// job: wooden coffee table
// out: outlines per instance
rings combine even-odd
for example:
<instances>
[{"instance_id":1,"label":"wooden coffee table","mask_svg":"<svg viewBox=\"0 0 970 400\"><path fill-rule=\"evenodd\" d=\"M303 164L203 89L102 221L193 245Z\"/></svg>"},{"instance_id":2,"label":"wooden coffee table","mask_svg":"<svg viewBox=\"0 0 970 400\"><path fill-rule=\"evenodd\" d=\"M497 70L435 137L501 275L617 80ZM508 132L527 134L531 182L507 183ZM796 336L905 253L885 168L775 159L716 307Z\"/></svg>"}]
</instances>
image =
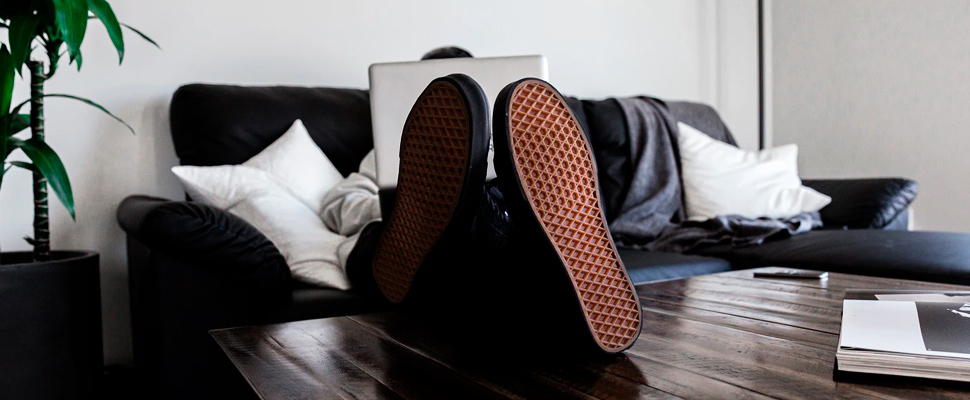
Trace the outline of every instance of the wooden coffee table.
<instances>
[{"instance_id":1,"label":"wooden coffee table","mask_svg":"<svg viewBox=\"0 0 970 400\"><path fill-rule=\"evenodd\" d=\"M834 373L844 288L873 288L970 290L969 287L831 273L827 281L753 278L751 269L637 286L644 313L643 331L635 346L620 356L546 363L521 361L473 350L478 344L455 336L438 334L433 324L402 312L388 312L260 326L217 330L210 332L255 391L264 399L322 398L404 398L408 399L531 398L581 399L678 398L970 398L970 384L874 375Z\"/></svg>"}]
</instances>

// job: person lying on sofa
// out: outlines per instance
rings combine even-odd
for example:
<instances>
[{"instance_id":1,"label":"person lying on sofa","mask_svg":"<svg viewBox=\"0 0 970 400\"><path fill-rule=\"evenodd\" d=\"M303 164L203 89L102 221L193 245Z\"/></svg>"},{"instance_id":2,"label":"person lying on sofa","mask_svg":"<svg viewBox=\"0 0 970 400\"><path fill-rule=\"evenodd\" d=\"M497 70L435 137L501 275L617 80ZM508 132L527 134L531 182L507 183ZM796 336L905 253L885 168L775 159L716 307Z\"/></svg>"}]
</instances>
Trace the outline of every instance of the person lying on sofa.
<instances>
[{"instance_id":1,"label":"person lying on sofa","mask_svg":"<svg viewBox=\"0 0 970 400\"><path fill-rule=\"evenodd\" d=\"M497 182L486 183L487 157L490 139L488 103L480 86L468 75L454 74L434 80L417 99L403 128L396 202L387 221L374 221L379 213L371 154L366 158L360 172L352 174L328 193L324 201L324 223L335 232L350 236L365 223L345 268L356 289L374 287L392 303L400 303L415 296L438 296L446 286L467 284L468 280L442 279L462 275L451 270L466 267L469 254L490 255L491 264L517 264L503 286L492 288L516 298L529 298L532 305L555 297L553 313L574 321L603 353L616 353L630 347L639 335L641 319L638 299L611 237L601 208L592 150L582 126L572 114L562 95L546 82L529 78L508 84L497 99L493 125ZM520 282L537 282L521 291ZM571 300L559 296L566 290L572 294ZM429 301L450 301L454 299L433 298Z\"/></svg>"},{"instance_id":2,"label":"person lying on sofa","mask_svg":"<svg viewBox=\"0 0 970 400\"><path fill-rule=\"evenodd\" d=\"M683 252L699 245L729 241L735 245L758 245L769 237L798 234L822 225L817 211L831 199L799 184L793 151L782 146L755 160L745 152L676 120L665 101L647 97L615 99L627 116L625 127L636 156L632 157L633 184L617 214L607 227L589 136L563 96L542 80L520 81L506 87L495 104L493 132L488 129L488 110L478 102L481 89L469 76L459 75L440 78L430 85L413 106L402 135L400 172L396 203L388 221L380 222L373 152L365 158L358 173L352 174L325 197L323 219L329 229L356 241L343 266L355 289L378 294L397 304L410 294L419 270L436 277L423 287L453 286L456 281L482 281L481 276L469 277L448 270L473 258L484 261L484 270L499 265L524 265L510 274L521 275L541 270L534 265L552 264L567 272L564 285L573 287L591 334L603 350L630 346L637 335L632 329L620 347L597 335L594 320L604 316L593 311L604 304L586 300L605 291L623 294L609 300L609 307L636 296L612 238L623 247ZM739 162L715 164L718 182L706 182L701 189L735 185L735 179L757 180L763 188L780 181L791 188L771 188L775 194L753 193L764 201L751 201L749 193L733 196L699 194L693 176L711 176L705 152ZM484 182L486 156L475 152L488 145L490 134L495 133L495 169L499 176L494 182ZM425 57L471 56L459 48L434 50ZM626 306L608 308L616 315L640 316L635 302ZM539 287L556 280L550 270L532 277ZM681 173L693 180L681 188ZM798 201L776 202L778 194ZM536 257L523 262L524 252ZM575 137L561 138L566 132L575 132ZM435 300L448 296L437 294L428 296ZM692 194L685 207L684 192ZM629 326L640 325L631 318Z\"/></svg>"},{"instance_id":3,"label":"person lying on sofa","mask_svg":"<svg viewBox=\"0 0 970 400\"><path fill-rule=\"evenodd\" d=\"M394 304L422 296L422 301L449 301L441 288L471 281L452 269L468 268L470 254L481 265L509 265L509 258L517 258L516 282L498 290L517 290L509 307L520 308L523 302L537 304L549 300L570 311L543 314L565 317L588 336L600 351L614 354L631 346L639 334L641 322L638 298L613 243L601 210L593 157L587 136L560 94L550 84L536 79L509 83L495 109L495 147L503 153L495 161L499 179L486 183L487 157L490 139L488 102L480 86L469 76L456 74L434 80L416 101L406 122L402 137L396 201L388 221L381 221L373 150L363 159L358 172L352 173L325 195L320 215L328 229L348 238L333 248L336 253L352 245L344 268L355 290L381 295ZM523 125L516 121L535 107L553 108L558 113L535 125ZM460 48L440 48L425 54L424 59L472 57ZM538 287L559 283L558 290L521 289L522 282L539 282ZM563 141L563 147L543 146L536 143L553 138ZM544 96L541 104L529 98L532 93ZM554 300L567 292L572 299ZM555 218L552 210L564 213Z\"/></svg>"}]
</instances>

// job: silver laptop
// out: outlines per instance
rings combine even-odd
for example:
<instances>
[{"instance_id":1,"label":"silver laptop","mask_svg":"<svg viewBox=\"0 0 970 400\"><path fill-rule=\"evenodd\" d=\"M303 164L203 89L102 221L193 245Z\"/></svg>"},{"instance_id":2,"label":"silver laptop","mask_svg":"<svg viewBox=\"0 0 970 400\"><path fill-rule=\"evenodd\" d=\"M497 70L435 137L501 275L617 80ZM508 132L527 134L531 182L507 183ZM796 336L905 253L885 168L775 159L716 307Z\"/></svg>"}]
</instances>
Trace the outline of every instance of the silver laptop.
<instances>
[{"instance_id":1,"label":"silver laptop","mask_svg":"<svg viewBox=\"0 0 970 400\"><path fill-rule=\"evenodd\" d=\"M372 64L369 69L371 111L378 184L381 189L395 188L398 176L400 142L404 124L412 106L422 92L433 79L454 73L463 73L475 79L483 89L489 101L489 111L493 109L495 96L508 84L522 78L533 77L548 80L547 60L542 56L516 56L510 57L443 59L409 62ZM487 179L496 177L491 163L493 152L490 146Z\"/></svg>"}]
</instances>

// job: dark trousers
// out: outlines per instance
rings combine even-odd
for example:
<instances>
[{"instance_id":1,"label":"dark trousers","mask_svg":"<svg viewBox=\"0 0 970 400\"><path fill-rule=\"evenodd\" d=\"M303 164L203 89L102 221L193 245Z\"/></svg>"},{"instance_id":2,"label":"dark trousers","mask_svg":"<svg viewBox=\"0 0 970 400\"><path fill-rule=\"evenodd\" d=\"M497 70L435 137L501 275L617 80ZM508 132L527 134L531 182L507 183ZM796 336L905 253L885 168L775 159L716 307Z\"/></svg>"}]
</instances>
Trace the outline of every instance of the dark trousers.
<instances>
[{"instance_id":1,"label":"dark trousers","mask_svg":"<svg viewBox=\"0 0 970 400\"><path fill-rule=\"evenodd\" d=\"M512 226L504 202L504 198L495 181L486 184L483 188L478 211L468 231L458 237L445 239L432 260L426 265L422 266L422 270L431 269L432 275L446 274L437 279L472 279L466 273L497 262L508 244L512 231ZM385 226L382 220L367 225L362 231L356 244L348 258L346 268L348 277L356 291L382 297L374 279L372 268L372 260ZM436 285L433 281L423 286ZM437 265L439 264L461 264L459 265Z\"/></svg>"},{"instance_id":2,"label":"dark trousers","mask_svg":"<svg viewBox=\"0 0 970 400\"><path fill-rule=\"evenodd\" d=\"M580 354L599 354L586 347L591 341L569 278L563 271L543 232L526 232L527 228L514 229L498 187L490 183L483 188L482 204L468 235L447 240L422 265L405 301L403 312L415 313L415 320L442 322L442 315L447 322L436 328L465 337L473 333L483 351L497 351L503 353L529 353L547 358L562 356L574 357ZM348 260L347 273L356 290L384 299L373 277L371 261L385 226L383 222L374 222L365 227ZM571 350L562 354L563 345Z\"/></svg>"}]
</instances>

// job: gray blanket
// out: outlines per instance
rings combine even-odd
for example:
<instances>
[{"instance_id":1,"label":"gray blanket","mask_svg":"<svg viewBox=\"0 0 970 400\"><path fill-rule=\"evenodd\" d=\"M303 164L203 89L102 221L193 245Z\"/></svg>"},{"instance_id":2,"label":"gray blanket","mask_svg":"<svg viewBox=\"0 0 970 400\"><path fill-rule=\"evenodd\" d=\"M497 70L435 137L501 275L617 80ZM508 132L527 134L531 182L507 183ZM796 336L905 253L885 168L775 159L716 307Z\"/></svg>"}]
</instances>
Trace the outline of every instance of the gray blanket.
<instances>
[{"instance_id":1,"label":"gray blanket","mask_svg":"<svg viewBox=\"0 0 970 400\"><path fill-rule=\"evenodd\" d=\"M730 243L735 246L757 245L772 237L796 235L821 226L819 213L805 213L783 220L746 218L734 215L717 217L706 221L685 221L684 208L677 143L677 120L662 100L646 97L617 99L626 119L630 148L630 158L633 171L629 187L616 218L609 225L618 246L655 251L685 252L704 244ZM733 144L725 130L712 137Z\"/></svg>"},{"instance_id":2,"label":"gray blanket","mask_svg":"<svg viewBox=\"0 0 970 400\"><path fill-rule=\"evenodd\" d=\"M702 245L707 245L727 243L735 247L739 247L759 245L769 238L778 238L791 236L806 232L822 226L821 219L818 212L805 212L784 220L763 218L752 219L734 215L720 216L704 221L687 221L662 231L658 238L647 245L646 249L653 251L684 252Z\"/></svg>"},{"instance_id":3,"label":"gray blanket","mask_svg":"<svg viewBox=\"0 0 970 400\"><path fill-rule=\"evenodd\" d=\"M676 147L678 131L677 122L663 102L656 98L617 98L627 122L631 166L633 171L627 192L615 219L610 223L610 229L618 246L641 248L657 238L661 232L684 220L683 204Z\"/></svg>"}]
</instances>

